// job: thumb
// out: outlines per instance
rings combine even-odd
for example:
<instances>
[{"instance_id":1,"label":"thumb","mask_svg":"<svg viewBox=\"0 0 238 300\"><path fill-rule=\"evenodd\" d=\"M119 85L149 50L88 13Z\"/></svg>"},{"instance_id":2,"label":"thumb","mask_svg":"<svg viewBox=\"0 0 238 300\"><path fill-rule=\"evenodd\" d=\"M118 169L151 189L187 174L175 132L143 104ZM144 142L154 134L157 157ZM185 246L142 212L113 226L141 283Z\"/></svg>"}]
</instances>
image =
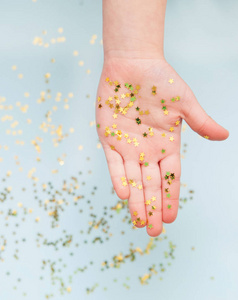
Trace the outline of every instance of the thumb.
<instances>
[{"instance_id":1,"label":"thumb","mask_svg":"<svg viewBox=\"0 0 238 300\"><path fill-rule=\"evenodd\" d=\"M201 106L197 100L193 93L192 93L189 98L190 99L186 99L186 104L190 104L185 106L183 110L183 118L188 124L191 128L193 130L203 137L207 139L214 140L218 141L227 139L229 135L229 132L223 127L214 121L205 111Z\"/></svg>"}]
</instances>

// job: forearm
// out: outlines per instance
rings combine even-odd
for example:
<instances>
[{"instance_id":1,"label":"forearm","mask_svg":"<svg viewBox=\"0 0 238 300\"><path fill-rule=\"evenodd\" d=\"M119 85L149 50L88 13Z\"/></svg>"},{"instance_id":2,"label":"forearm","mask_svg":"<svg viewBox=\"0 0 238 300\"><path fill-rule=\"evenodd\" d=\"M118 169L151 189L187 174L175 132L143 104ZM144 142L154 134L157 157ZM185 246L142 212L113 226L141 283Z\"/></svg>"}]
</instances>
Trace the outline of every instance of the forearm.
<instances>
[{"instance_id":1,"label":"forearm","mask_svg":"<svg viewBox=\"0 0 238 300\"><path fill-rule=\"evenodd\" d=\"M105 59L111 58L140 58L144 57L149 58L163 58L164 25L166 5L167 0L103 0L103 35L104 55Z\"/></svg>"}]
</instances>

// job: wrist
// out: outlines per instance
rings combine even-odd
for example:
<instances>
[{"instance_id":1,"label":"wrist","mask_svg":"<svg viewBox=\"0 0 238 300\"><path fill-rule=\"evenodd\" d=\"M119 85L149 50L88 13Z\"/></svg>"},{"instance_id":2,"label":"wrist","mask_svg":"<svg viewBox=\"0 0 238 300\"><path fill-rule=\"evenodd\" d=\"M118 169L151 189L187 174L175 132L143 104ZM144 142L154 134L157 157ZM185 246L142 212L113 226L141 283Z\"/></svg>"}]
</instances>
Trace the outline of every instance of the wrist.
<instances>
[{"instance_id":1,"label":"wrist","mask_svg":"<svg viewBox=\"0 0 238 300\"><path fill-rule=\"evenodd\" d=\"M104 56L105 60L112 58L126 58L130 59L135 58L150 58L154 59L158 58L160 59L164 58L163 48L164 32L164 24L166 4L166 0L150 0L149 6L147 1L141 0L122 0L118 1L112 0L103 0L103 38Z\"/></svg>"},{"instance_id":2,"label":"wrist","mask_svg":"<svg viewBox=\"0 0 238 300\"><path fill-rule=\"evenodd\" d=\"M141 44L137 41L136 43L133 43L121 46L120 45L113 47L112 45L108 47L104 47L104 62L107 61L117 59L124 59L122 60L129 59L127 60L136 59L164 59L164 55L163 48L155 45L148 45L148 43L144 44L145 43Z\"/></svg>"}]
</instances>

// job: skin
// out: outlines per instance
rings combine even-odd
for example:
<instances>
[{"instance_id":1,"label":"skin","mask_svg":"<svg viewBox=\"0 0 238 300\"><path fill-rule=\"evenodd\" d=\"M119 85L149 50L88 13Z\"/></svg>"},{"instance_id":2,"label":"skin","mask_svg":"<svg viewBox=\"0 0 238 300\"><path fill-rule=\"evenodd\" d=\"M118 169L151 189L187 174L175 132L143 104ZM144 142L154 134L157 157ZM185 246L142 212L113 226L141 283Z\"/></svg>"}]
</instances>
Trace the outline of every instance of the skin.
<instances>
[{"instance_id":1,"label":"skin","mask_svg":"<svg viewBox=\"0 0 238 300\"><path fill-rule=\"evenodd\" d=\"M128 204L132 220L138 220L135 224L138 228L145 227L149 236L158 236L162 231L164 223L172 223L176 218L178 212L181 170L180 155L181 127L183 118L191 128L203 137L208 136L210 140L225 140L229 135L228 131L214 121L201 107L191 89L166 61L163 54L163 37L166 0L151 0L149 7L145 1L137 0L126 1L104 0L103 4L104 64L98 88L97 95L96 113L97 131L105 153L114 189L120 199L129 199ZM130 98L123 98L123 94L132 93L124 86L125 82L133 85L135 91L136 86L140 84L136 99L125 115L119 112L115 119L113 116L117 99L109 101L115 107L111 109L105 102L111 97L118 96L119 106L124 107L130 102ZM168 179L164 179L167 171L175 174L175 178L168 185ZM110 85L106 78L113 82L117 81L121 86L118 92L114 91L116 85ZM150 133L148 128L153 128L153 136L143 136L144 132ZM111 136L111 132L117 133L117 129L121 131L121 138L117 139L118 135ZM152 94L152 86L157 86L156 95ZM139 115L140 111L150 111L147 115ZM163 105L169 111L168 115L164 115ZM110 134L105 134L105 127L109 127ZM141 124L137 125L136 118L141 118ZM133 138L137 139L139 145L135 146ZM140 160L140 153L144 153L144 160ZM181 97L177 101L170 101L177 96ZM145 162L149 162L149 166L145 166ZM173 78L173 83L168 82ZM165 103L160 103L163 98ZM164 148L166 153L161 153ZM123 185L124 180L127 184ZM136 107L140 108L139 112Z\"/></svg>"}]
</instances>

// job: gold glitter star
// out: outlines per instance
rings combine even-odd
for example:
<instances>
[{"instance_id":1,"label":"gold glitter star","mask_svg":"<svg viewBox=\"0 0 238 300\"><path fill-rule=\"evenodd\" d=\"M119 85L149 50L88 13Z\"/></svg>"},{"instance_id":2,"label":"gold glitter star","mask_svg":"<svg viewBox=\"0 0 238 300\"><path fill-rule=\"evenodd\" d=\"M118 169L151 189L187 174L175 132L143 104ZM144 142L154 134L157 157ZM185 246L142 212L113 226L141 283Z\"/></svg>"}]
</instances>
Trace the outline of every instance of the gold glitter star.
<instances>
[{"instance_id":1,"label":"gold glitter star","mask_svg":"<svg viewBox=\"0 0 238 300\"><path fill-rule=\"evenodd\" d=\"M156 197L154 195L151 199L152 201L156 201Z\"/></svg>"},{"instance_id":2,"label":"gold glitter star","mask_svg":"<svg viewBox=\"0 0 238 300\"><path fill-rule=\"evenodd\" d=\"M101 101L101 97L99 97L97 99L99 103Z\"/></svg>"},{"instance_id":3,"label":"gold glitter star","mask_svg":"<svg viewBox=\"0 0 238 300\"><path fill-rule=\"evenodd\" d=\"M141 220L141 225L144 225L145 223L145 221L143 220Z\"/></svg>"},{"instance_id":4,"label":"gold glitter star","mask_svg":"<svg viewBox=\"0 0 238 300\"><path fill-rule=\"evenodd\" d=\"M138 142L134 142L135 147L139 146L139 143Z\"/></svg>"},{"instance_id":5,"label":"gold glitter star","mask_svg":"<svg viewBox=\"0 0 238 300\"><path fill-rule=\"evenodd\" d=\"M136 187L137 184L133 181L132 184L133 187Z\"/></svg>"},{"instance_id":6,"label":"gold glitter star","mask_svg":"<svg viewBox=\"0 0 238 300\"><path fill-rule=\"evenodd\" d=\"M161 134L162 137L166 137L166 134L164 133Z\"/></svg>"},{"instance_id":7,"label":"gold glitter star","mask_svg":"<svg viewBox=\"0 0 238 300\"><path fill-rule=\"evenodd\" d=\"M132 142L130 138L128 140L127 138L127 143L130 144L132 143L130 142Z\"/></svg>"},{"instance_id":8,"label":"gold glitter star","mask_svg":"<svg viewBox=\"0 0 238 300\"><path fill-rule=\"evenodd\" d=\"M141 190L142 190L143 186L142 185L138 185L138 189Z\"/></svg>"},{"instance_id":9,"label":"gold glitter star","mask_svg":"<svg viewBox=\"0 0 238 300\"><path fill-rule=\"evenodd\" d=\"M173 79L169 79L168 81L171 85L174 81Z\"/></svg>"},{"instance_id":10,"label":"gold glitter star","mask_svg":"<svg viewBox=\"0 0 238 300\"><path fill-rule=\"evenodd\" d=\"M172 142L174 141L174 137L172 136L168 139Z\"/></svg>"},{"instance_id":11,"label":"gold glitter star","mask_svg":"<svg viewBox=\"0 0 238 300\"><path fill-rule=\"evenodd\" d=\"M125 132L124 136L126 139L130 136L126 133Z\"/></svg>"},{"instance_id":12,"label":"gold glitter star","mask_svg":"<svg viewBox=\"0 0 238 300\"><path fill-rule=\"evenodd\" d=\"M169 111L167 110L162 111L164 112L164 115L168 115Z\"/></svg>"},{"instance_id":13,"label":"gold glitter star","mask_svg":"<svg viewBox=\"0 0 238 300\"><path fill-rule=\"evenodd\" d=\"M138 214L136 210L135 212L134 210L133 215L137 216Z\"/></svg>"},{"instance_id":14,"label":"gold glitter star","mask_svg":"<svg viewBox=\"0 0 238 300\"><path fill-rule=\"evenodd\" d=\"M209 136L205 135L204 137L205 139L209 139Z\"/></svg>"},{"instance_id":15,"label":"gold glitter star","mask_svg":"<svg viewBox=\"0 0 238 300\"><path fill-rule=\"evenodd\" d=\"M176 127L177 126L180 124L180 120L177 120L175 123Z\"/></svg>"},{"instance_id":16,"label":"gold glitter star","mask_svg":"<svg viewBox=\"0 0 238 300\"><path fill-rule=\"evenodd\" d=\"M114 113L113 116L114 120L115 119L119 116L118 115Z\"/></svg>"},{"instance_id":17,"label":"gold glitter star","mask_svg":"<svg viewBox=\"0 0 238 300\"><path fill-rule=\"evenodd\" d=\"M114 129L118 128L117 127L117 124L113 124L112 127Z\"/></svg>"},{"instance_id":18,"label":"gold glitter star","mask_svg":"<svg viewBox=\"0 0 238 300\"><path fill-rule=\"evenodd\" d=\"M125 186L127 186L127 182L125 181L123 181L122 185Z\"/></svg>"},{"instance_id":19,"label":"gold glitter star","mask_svg":"<svg viewBox=\"0 0 238 300\"><path fill-rule=\"evenodd\" d=\"M145 203L146 205L150 205L151 203L151 201L150 200L146 200Z\"/></svg>"},{"instance_id":20,"label":"gold glitter star","mask_svg":"<svg viewBox=\"0 0 238 300\"><path fill-rule=\"evenodd\" d=\"M152 179L152 177L151 176L147 176L146 178L148 181Z\"/></svg>"},{"instance_id":21,"label":"gold glitter star","mask_svg":"<svg viewBox=\"0 0 238 300\"><path fill-rule=\"evenodd\" d=\"M136 221L135 219L132 223L135 225L136 225Z\"/></svg>"},{"instance_id":22,"label":"gold glitter star","mask_svg":"<svg viewBox=\"0 0 238 300\"><path fill-rule=\"evenodd\" d=\"M172 132L174 131L174 127L170 127L169 131Z\"/></svg>"},{"instance_id":23,"label":"gold glitter star","mask_svg":"<svg viewBox=\"0 0 238 300\"><path fill-rule=\"evenodd\" d=\"M127 96L125 94L121 94L121 98L123 99Z\"/></svg>"}]
</instances>

